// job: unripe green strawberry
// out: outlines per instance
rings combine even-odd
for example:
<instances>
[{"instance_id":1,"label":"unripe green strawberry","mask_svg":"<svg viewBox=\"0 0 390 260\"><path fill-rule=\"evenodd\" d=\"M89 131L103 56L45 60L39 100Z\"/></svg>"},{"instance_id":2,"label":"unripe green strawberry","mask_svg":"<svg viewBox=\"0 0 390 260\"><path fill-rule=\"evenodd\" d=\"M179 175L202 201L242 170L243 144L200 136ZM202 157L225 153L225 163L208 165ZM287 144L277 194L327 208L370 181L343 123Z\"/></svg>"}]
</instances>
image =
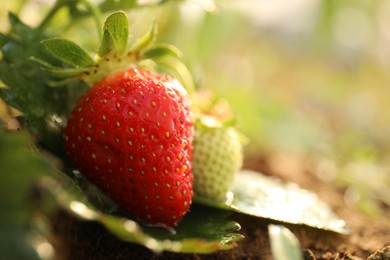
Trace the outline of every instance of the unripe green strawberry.
<instances>
[{"instance_id":1,"label":"unripe green strawberry","mask_svg":"<svg viewBox=\"0 0 390 260\"><path fill-rule=\"evenodd\" d=\"M241 136L233 126L226 126L213 117L209 116L203 116L195 126L195 132L193 144L193 155L192 166L194 178L194 192L197 196L217 201L222 201L226 200L228 194L237 172L241 168L243 159L242 142Z\"/></svg>"}]
</instances>

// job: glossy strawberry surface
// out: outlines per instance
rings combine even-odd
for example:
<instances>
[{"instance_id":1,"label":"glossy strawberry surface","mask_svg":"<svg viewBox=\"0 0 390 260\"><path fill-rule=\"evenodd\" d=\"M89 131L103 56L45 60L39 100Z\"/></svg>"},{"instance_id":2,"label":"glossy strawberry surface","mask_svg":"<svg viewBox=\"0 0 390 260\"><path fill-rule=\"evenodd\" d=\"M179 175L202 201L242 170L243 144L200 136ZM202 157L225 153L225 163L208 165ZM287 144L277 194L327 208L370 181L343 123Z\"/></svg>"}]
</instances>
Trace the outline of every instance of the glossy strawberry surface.
<instances>
[{"instance_id":1,"label":"glossy strawberry surface","mask_svg":"<svg viewBox=\"0 0 390 260\"><path fill-rule=\"evenodd\" d=\"M70 116L65 133L65 148L69 158L76 168L94 183L124 210L143 223L171 227L175 226L189 209L193 197L192 185L193 177L191 171L193 125L187 93L180 83L165 75L134 69L130 69L107 77L96 84L83 96L79 100Z\"/></svg>"}]
</instances>

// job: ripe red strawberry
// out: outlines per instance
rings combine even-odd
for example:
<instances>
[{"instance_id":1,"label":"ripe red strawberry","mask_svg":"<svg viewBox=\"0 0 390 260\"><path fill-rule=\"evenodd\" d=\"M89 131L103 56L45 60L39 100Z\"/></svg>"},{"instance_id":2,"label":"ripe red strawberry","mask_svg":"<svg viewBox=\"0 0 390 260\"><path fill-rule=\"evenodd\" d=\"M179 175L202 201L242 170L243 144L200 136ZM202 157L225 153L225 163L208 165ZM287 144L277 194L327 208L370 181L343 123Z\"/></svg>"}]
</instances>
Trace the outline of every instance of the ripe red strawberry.
<instances>
[{"instance_id":1,"label":"ripe red strawberry","mask_svg":"<svg viewBox=\"0 0 390 260\"><path fill-rule=\"evenodd\" d=\"M85 95L80 98L69 119L65 133L65 148L72 163L107 195L123 209L140 221L152 225L174 227L189 209L193 197L192 186L191 161L193 126L188 97L186 92L179 82L166 75L135 69L130 69L109 76L95 84Z\"/></svg>"},{"instance_id":2,"label":"ripe red strawberry","mask_svg":"<svg viewBox=\"0 0 390 260\"><path fill-rule=\"evenodd\" d=\"M65 80L55 82L56 87L74 78L80 79L92 87L78 102L70 116L65 133L65 149L71 162L100 189L123 209L142 222L152 225L172 227L180 220L189 209L193 197L191 165L193 125L187 92L178 81L168 76L139 69L127 69L144 67L165 69L176 75L188 89L192 91L192 78L180 58L181 52L170 44L154 44L156 33L156 24L143 36L128 47L128 21L125 13L120 11L114 13L107 18L103 27L103 35L97 54L92 56L80 46L69 40L57 38L44 40L43 44L52 55L63 63L65 67L58 67L44 61L34 58L45 69L54 76Z\"/></svg>"}]
</instances>

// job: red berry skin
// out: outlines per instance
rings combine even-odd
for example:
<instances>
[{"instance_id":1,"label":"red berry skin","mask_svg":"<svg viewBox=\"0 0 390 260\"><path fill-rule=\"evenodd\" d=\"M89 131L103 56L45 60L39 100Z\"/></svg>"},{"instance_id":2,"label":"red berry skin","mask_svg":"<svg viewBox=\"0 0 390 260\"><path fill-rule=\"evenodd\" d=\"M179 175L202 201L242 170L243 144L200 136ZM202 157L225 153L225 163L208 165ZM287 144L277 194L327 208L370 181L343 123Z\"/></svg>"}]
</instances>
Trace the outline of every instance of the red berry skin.
<instances>
[{"instance_id":1,"label":"red berry skin","mask_svg":"<svg viewBox=\"0 0 390 260\"><path fill-rule=\"evenodd\" d=\"M179 82L165 75L134 69L130 69L107 77L96 84L81 97L70 116L65 133L65 147L68 157L75 167L114 201L125 211L143 223L158 226L175 227L189 209L193 194L192 186L193 178L191 171L193 124L188 96Z\"/></svg>"}]
</instances>

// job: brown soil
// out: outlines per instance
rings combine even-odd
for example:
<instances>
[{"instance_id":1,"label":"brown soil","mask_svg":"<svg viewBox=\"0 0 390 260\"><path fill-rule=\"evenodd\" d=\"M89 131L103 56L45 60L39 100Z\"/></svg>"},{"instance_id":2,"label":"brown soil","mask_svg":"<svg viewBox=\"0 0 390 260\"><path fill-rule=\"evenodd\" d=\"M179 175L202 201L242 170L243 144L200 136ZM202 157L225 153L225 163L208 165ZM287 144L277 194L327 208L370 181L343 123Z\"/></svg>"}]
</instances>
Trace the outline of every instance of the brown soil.
<instances>
[{"instance_id":1,"label":"brown soil","mask_svg":"<svg viewBox=\"0 0 390 260\"><path fill-rule=\"evenodd\" d=\"M307 161L295 156L278 154L246 159L245 168L260 171L265 174L276 176L287 181L295 182L303 188L316 192L321 199L329 204L339 216L346 221L351 230L350 235L341 235L304 226L294 225L286 225L299 239L305 259L390 259L390 221L383 218L370 218L347 206L344 202L343 191L319 179L308 170ZM121 242L97 223L85 222L75 219L63 212L59 212L55 217L53 223L53 230L51 240L57 252L56 259L190 259L271 259L270 244L268 236L268 225L274 221L255 218L239 214L232 214L232 218L241 224L242 228L240 232L246 238L238 243L233 250L219 252L209 255L162 253L157 255L142 246Z\"/></svg>"}]
</instances>

